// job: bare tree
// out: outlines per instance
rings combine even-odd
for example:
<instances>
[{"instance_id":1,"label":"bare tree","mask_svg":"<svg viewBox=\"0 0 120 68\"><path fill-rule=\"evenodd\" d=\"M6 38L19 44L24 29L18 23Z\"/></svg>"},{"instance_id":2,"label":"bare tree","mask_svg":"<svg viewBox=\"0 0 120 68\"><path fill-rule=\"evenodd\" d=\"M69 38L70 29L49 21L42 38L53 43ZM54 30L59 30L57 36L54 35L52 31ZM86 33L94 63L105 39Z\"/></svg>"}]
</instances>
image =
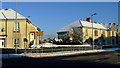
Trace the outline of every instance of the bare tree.
<instances>
[{"instance_id":1,"label":"bare tree","mask_svg":"<svg viewBox=\"0 0 120 68\"><path fill-rule=\"evenodd\" d=\"M83 42L83 32L81 27L74 27L72 28L73 30L73 42L77 44L83 44L82 40Z\"/></svg>"}]
</instances>

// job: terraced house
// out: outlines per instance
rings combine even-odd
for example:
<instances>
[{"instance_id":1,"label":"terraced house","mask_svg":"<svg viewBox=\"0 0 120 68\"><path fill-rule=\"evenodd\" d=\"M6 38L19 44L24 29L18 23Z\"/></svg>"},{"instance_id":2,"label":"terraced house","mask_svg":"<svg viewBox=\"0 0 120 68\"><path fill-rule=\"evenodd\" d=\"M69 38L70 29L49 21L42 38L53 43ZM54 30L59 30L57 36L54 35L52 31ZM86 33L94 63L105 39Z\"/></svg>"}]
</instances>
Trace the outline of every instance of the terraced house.
<instances>
[{"instance_id":1,"label":"terraced house","mask_svg":"<svg viewBox=\"0 0 120 68\"><path fill-rule=\"evenodd\" d=\"M87 20L78 20L69 25L65 26L65 27L60 29L57 33L58 33L58 38L61 39L62 39L67 43L79 40L78 42L82 43L81 44L85 43L90 44L92 44L92 37L94 41L94 44L99 45L116 45L116 24L114 23L110 23L106 24L98 23L94 22L92 26L92 22L90 18L85 19ZM93 30L92 28L93 26Z\"/></svg>"},{"instance_id":2,"label":"terraced house","mask_svg":"<svg viewBox=\"0 0 120 68\"><path fill-rule=\"evenodd\" d=\"M36 31L40 31L40 29L38 27L31 23L31 21L25 17L21 15L15 11L11 9L0 9L0 47L5 48L15 48L13 47L23 48L25 47L24 44L25 37L27 40L27 47L29 47L31 42L34 41L35 41L36 44L40 43L39 42L39 36L36 36ZM17 13L17 17L16 15Z\"/></svg>"}]
</instances>

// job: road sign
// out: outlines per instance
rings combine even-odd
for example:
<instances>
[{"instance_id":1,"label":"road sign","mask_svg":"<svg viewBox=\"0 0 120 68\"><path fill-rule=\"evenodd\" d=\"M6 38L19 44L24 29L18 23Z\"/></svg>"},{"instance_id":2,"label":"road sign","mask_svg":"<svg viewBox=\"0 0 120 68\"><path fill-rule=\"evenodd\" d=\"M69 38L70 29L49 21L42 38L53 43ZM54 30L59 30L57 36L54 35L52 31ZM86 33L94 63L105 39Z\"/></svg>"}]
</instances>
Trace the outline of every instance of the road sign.
<instances>
[{"instance_id":1,"label":"road sign","mask_svg":"<svg viewBox=\"0 0 120 68\"><path fill-rule=\"evenodd\" d=\"M36 31L36 35L44 35L44 32L42 31Z\"/></svg>"}]
</instances>

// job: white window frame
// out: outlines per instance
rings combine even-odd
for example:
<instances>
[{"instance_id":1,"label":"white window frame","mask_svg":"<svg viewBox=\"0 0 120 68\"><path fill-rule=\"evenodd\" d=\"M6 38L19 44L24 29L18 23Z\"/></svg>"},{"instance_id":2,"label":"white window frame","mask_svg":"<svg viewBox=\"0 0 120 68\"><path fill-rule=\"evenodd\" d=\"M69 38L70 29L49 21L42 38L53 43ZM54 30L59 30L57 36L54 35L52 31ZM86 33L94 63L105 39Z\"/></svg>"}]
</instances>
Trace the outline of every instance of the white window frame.
<instances>
[{"instance_id":1,"label":"white window frame","mask_svg":"<svg viewBox=\"0 0 120 68\"><path fill-rule=\"evenodd\" d=\"M14 31L20 31L19 26L20 28L20 26L19 22L15 22L14 25Z\"/></svg>"},{"instance_id":2,"label":"white window frame","mask_svg":"<svg viewBox=\"0 0 120 68\"><path fill-rule=\"evenodd\" d=\"M19 46L20 41L19 38L14 38L14 48L16 44L16 47L20 47ZM15 41L16 40L18 41ZM15 44L15 42L16 42L16 43Z\"/></svg>"},{"instance_id":3,"label":"white window frame","mask_svg":"<svg viewBox=\"0 0 120 68\"><path fill-rule=\"evenodd\" d=\"M98 37L98 30L96 30L94 32L96 37L97 35Z\"/></svg>"},{"instance_id":4,"label":"white window frame","mask_svg":"<svg viewBox=\"0 0 120 68\"><path fill-rule=\"evenodd\" d=\"M107 35L105 33L105 31L102 31L103 36Z\"/></svg>"},{"instance_id":5,"label":"white window frame","mask_svg":"<svg viewBox=\"0 0 120 68\"><path fill-rule=\"evenodd\" d=\"M85 29L85 35L88 35L88 29Z\"/></svg>"}]
</instances>

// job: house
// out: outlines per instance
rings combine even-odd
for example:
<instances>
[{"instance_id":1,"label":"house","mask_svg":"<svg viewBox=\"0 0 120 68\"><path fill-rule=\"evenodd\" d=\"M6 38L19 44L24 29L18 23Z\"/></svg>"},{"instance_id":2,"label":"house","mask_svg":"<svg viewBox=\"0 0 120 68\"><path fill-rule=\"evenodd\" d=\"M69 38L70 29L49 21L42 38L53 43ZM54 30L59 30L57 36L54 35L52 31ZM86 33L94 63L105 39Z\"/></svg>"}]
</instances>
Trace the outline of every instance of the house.
<instances>
[{"instance_id":1,"label":"house","mask_svg":"<svg viewBox=\"0 0 120 68\"><path fill-rule=\"evenodd\" d=\"M120 45L120 24L116 26L117 31L116 29L117 33L117 36L116 41L117 39L117 44Z\"/></svg>"},{"instance_id":2,"label":"house","mask_svg":"<svg viewBox=\"0 0 120 68\"><path fill-rule=\"evenodd\" d=\"M16 13L17 12L11 9L0 9L0 49L1 47L4 48L13 48L17 47L20 48L24 48L26 44L28 48L32 43L33 41L37 44L39 44L39 36L36 35L36 31L40 31L40 29L38 27L31 23L31 21L25 17L18 13ZM17 16L15 15L17 14Z\"/></svg>"},{"instance_id":3,"label":"house","mask_svg":"<svg viewBox=\"0 0 120 68\"><path fill-rule=\"evenodd\" d=\"M110 23L106 24L98 23L94 22L93 25L93 30L92 27L92 22L90 18L85 19L87 20L78 20L69 25L66 26L62 28L57 32L58 36L58 38L63 40L67 42L65 43L68 43L72 41L75 41L80 40L78 41L82 43L82 44L86 43L91 44L93 44L92 41L92 37L94 41L94 44L97 44L102 45L100 44L105 45L106 45L110 44L108 45L114 45L112 44L116 45L116 24L114 23Z\"/></svg>"}]
</instances>

